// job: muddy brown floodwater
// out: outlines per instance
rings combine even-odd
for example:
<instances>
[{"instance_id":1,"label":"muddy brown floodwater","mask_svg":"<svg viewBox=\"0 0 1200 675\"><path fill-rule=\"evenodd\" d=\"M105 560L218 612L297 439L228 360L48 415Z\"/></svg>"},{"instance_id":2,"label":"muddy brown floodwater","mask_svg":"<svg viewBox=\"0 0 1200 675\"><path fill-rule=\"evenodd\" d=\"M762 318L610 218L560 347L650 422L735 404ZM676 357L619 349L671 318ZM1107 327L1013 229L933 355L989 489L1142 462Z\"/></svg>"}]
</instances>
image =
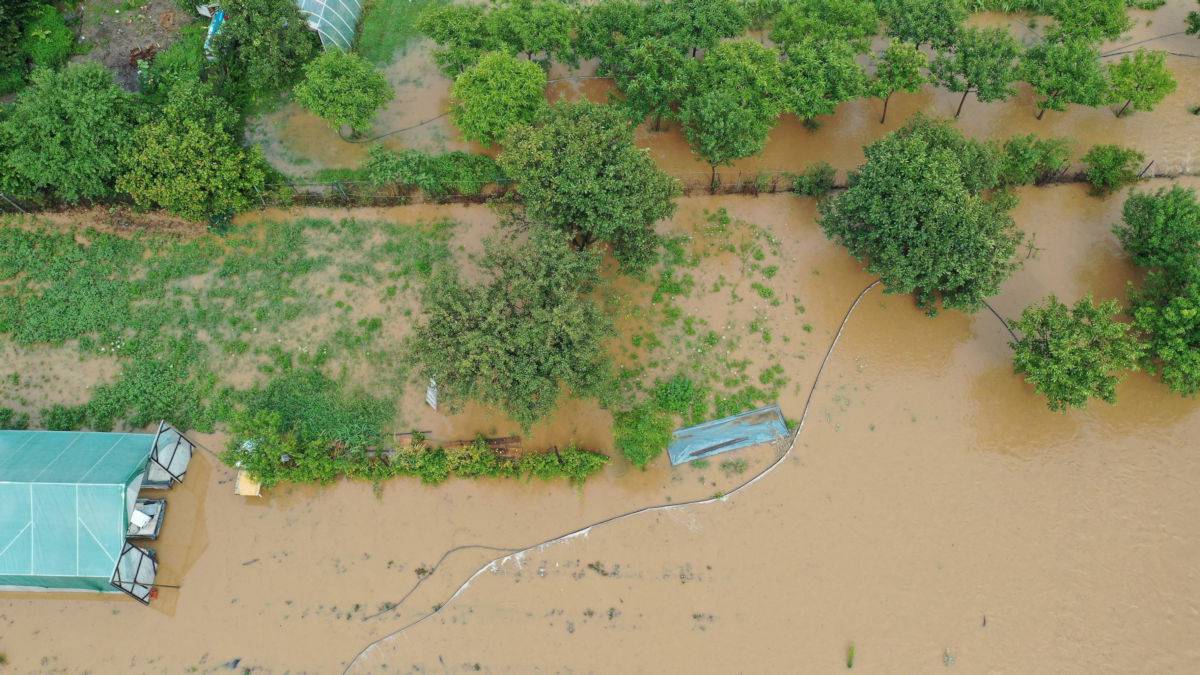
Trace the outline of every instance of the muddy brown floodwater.
<instances>
[{"instance_id":1,"label":"muddy brown floodwater","mask_svg":"<svg viewBox=\"0 0 1200 675\"><path fill-rule=\"evenodd\" d=\"M873 290L851 318L816 393L807 426L792 453L772 474L726 501L631 518L511 559L482 574L438 614L395 638L386 635L437 607L496 552L470 549L451 556L403 605L368 619L401 599L448 548L467 543L520 548L637 506L709 496L735 482L715 467L669 469L662 459L644 473L618 462L580 491L555 484L454 480L436 489L394 479L374 494L370 485L343 481L329 487L279 487L260 500L233 496L230 471L201 453L183 486L173 491L159 550L163 590L148 609L121 598L56 594L4 594L0 600L0 647L15 672L306 672L340 672L369 642L384 639L354 664L353 671L760 672L840 670L853 643L856 671L927 672L950 664L967 672L1195 672L1200 669L1200 501L1195 488L1200 482L1200 409L1147 376L1133 375L1118 388L1118 405L1054 415L1012 370L1005 334L992 315L949 312L930 320L909 299ZM1015 219L1036 241L1037 251L1004 287L994 304L1005 316L1044 296L1116 295L1134 275L1111 232L1124 197L1097 199L1073 185L1023 189ZM823 350L850 302L871 280L844 251L821 236L810 200L782 196L686 198L667 232L690 227L696 213L718 205L780 237L792 268L785 287L808 305L804 317L781 315L775 333L801 336L801 321L814 324L808 358L791 360L788 374L804 386L786 388L780 402L788 416L797 418ZM776 449L761 447L742 453L754 472L767 465ZM207 448L221 448L222 437L201 436Z\"/></svg>"}]
</instances>

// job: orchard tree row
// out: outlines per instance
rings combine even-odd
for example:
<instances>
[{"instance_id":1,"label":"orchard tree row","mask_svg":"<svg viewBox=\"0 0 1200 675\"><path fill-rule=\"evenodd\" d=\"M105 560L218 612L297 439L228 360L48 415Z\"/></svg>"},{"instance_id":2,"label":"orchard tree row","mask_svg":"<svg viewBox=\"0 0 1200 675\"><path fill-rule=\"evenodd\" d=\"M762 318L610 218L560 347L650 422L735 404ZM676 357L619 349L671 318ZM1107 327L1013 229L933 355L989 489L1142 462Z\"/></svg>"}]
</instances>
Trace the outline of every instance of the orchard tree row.
<instances>
[{"instance_id":1,"label":"orchard tree row","mask_svg":"<svg viewBox=\"0 0 1200 675\"><path fill-rule=\"evenodd\" d=\"M881 121L885 121L889 97L900 91L914 92L927 82L960 94L957 117L972 94L981 102L1003 101L1017 95L1016 83L1027 82L1036 95L1038 117L1076 105L1113 105L1118 116L1152 109L1177 87L1161 52L1138 50L1105 62L1098 47L1102 41L1116 39L1131 26L1124 0L1070 0L1035 3L1054 18L1037 42L1023 46L1006 29L966 27L967 6L959 0L655 0L606 0L584 7L558 0L505 0L489 6L452 4L431 9L420 18L419 27L439 45L434 58L455 81L456 119L465 136L486 143L499 143L509 125L535 117L547 77L533 62L578 65L581 59L597 59L599 75L612 77L621 93L620 105L636 123L649 119L656 130L667 120L681 123L692 149L714 168L760 152L779 115L790 112L810 126L846 101L864 96L881 98ZM881 27L891 39L877 52L870 48ZM759 32L761 40L744 37L749 30Z\"/></svg>"}]
</instances>

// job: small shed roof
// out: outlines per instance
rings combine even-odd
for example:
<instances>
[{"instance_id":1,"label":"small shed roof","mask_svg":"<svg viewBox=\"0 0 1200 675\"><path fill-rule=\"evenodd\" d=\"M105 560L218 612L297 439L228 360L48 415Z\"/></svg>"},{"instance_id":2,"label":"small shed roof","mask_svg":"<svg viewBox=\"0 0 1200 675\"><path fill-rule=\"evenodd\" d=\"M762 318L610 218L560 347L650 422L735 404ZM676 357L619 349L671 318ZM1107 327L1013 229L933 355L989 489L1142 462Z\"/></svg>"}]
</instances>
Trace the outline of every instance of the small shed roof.
<instances>
[{"instance_id":1,"label":"small shed roof","mask_svg":"<svg viewBox=\"0 0 1200 675\"><path fill-rule=\"evenodd\" d=\"M27 431L0 431L0 586L113 590L108 584L124 544L129 515L129 495L136 492L156 437L152 434Z\"/></svg>"}]
</instances>

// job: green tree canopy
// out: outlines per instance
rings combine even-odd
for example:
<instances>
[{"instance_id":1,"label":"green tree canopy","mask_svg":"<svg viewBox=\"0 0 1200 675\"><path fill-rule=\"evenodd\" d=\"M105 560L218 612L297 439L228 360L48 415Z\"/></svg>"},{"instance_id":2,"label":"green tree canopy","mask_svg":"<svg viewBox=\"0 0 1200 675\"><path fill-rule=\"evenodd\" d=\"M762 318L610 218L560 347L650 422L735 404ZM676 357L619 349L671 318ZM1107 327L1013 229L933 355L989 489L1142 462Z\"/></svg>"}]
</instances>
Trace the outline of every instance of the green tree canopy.
<instances>
[{"instance_id":1,"label":"green tree canopy","mask_svg":"<svg viewBox=\"0 0 1200 675\"><path fill-rule=\"evenodd\" d=\"M1150 52L1140 49L1135 54L1122 56L1121 61L1108 65L1108 74L1110 103L1124 103L1117 113L1118 117L1123 116L1131 105L1136 111L1150 111L1167 96L1175 91L1177 85L1176 81L1165 64L1165 54L1161 52Z\"/></svg>"},{"instance_id":2,"label":"green tree canopy","mask_svg":"<svg viewBox=\"0 0 1200 675\"><path fill-rule=\"evenodd\" d=\"M1132 308L1135 329L1143 336L1146 351L1143 366L1158 374L1173 392L1186 396L1193 396L1200 392L1200 284L1195 275L1185 280L1174 279L1162 272L1150 272L1142 289L1131 292Z\"/></svg>"},{"instance_id":3,"label":"green tree canopy","mask_svg":"<svg viewBox=\"0 0 1200 675\"><path fill-rule=\"evenodd\" d=\"M804 41L811 41L819 43L845 41L854 45L857 51L866 51L869 46L869 39L878 32L879 17L873 0L795 0L785 4L774 20L770 38L786 50L788 46Z\"/></svg>"},{"instance_id":4,"label":"green tree canopy","mask_svg":"<svg viewBox=\"0 0 1200 675\"><path fill-rule=\"evenodd\" d=\"M574 37L578 30L580 15L574 6L559 0L500 0L487 16L488 32L509 46L512 51L525 54L530 58L540 54L560 61L571 62L575 60Z\"/></svg>"},{"instance_id":5,"label":"green tree canopy","mask_svg":"<svg viewBox=\"0 0 1200 675\"><path fill-rule=\"evenodd\" d=\"M903 41L910 42L920 45L928 44L936 48L943 48L952 44L968 15L967 3L963 0L875 0L879 13L888 28L888 34Z\"/></svg>"},{"instance_id":6,"label":"green tree canopy","mask_svg":"<svg viewBox=\"0 0 1200 675\"><path fill-rule=\"evenodd\" d=\"M645 4L636 0L602 0L595 4L582 7L577 43L578 54L585 58L599 58L603 64L612 61L627 47L651 36L648 11Z\"/></svg>"},{"instance_id":7,"label":"green tree canopy","mask_svg":"<svg viewBox=\"0 0 1200 675\"><path fill-rule=\"evenodd\" d=\"M1057 31L1065 37L1090 42L1099 42L1103 40L1115 40L1131 27L1132 22L1126 14L1128 0L1060 0L1055 3L1051 12L1058 22Z\"/></svg>"},{"instance_id":8,"label":"green tree canopy","mask_svg":"<svg viewBox=\"0 0 1200 675\"><path fill-rule=\"evenodd\" d=\"M982 28L968 27L958 32L949 48L939 50L931 65L932 80L954 92L963 93L954 117L960 115L968 94L974 91L980 102L1004 101L1016 94L1014 83L1018 77L1018 67L1021 47L1006 29L998 28Z\"/></svg>"},{"instance_id":9,"label":"green tree canopy","mask_svg":"<svg viewBox=\"0 0 1200 675\"><path fill-rule=\"evenodd\" d=\"M712 166L715 181L715 167L761 151L768 135L783 107L783 73L775 53L758 43L744 39L722 43L709 51L697 69L692 92L681 106L680 117L691 148Z\"/></svg>"},{"instance_id":10,"label":"green tree canopy","mask_svg":"<svg viewBox=\"0 0 1200 675\"><path fill-rule=\"evenodd\" d=\"M29 86L20 93L0 128L0 188L21 194L47 191L68 202L101 198L109 195L121 167L119 157L136 120L133 97L115 85L111 72L98 63L88 62L70 66L57 72L42 68L33 72Z\"/></svg>"},{"instance_id":11,"label":"green tree canopy","mask_svg":"<svg viewBox=\"0 0 1200 675\"><path fill-rule=\"evenodd\" d=\"M577 396L595 396L609 379L609 360L602 342L614 333L610 322L587 296L598 283L599 256L595 252L571 250L565 233L534 226L527 242L487 240L481 266L487 280L479 284L466 284L451 270L443 269L425 288L423 303L424 321L416 328L411 347L423 375L437 382L440 400L454 409L471 400L498 407L525 428L552 413L564 386Z\"/></svg>"},{"instance_id":12,"label":"green tree canopy","mask_svg":"<svg viewBox=\"0 0 1200 675\"><path fill-rule=\"evenodd\" d=\"M1059 138L1042 139L1033 134L1028 135L1012 137L1003 144L1002 160L1000 172L1000 184L1004 186L1013 186L1033 184L1042 184L1069 168L1070 144L1067 139Z\"/></svg>"},{"instance_id":13,"label":"green tree canopy","mask_svg":"<svg viewBox=\"0 0 1200 675\"><path fill-rule=\"evenodd\" d=\"M1027 51L1022 66L1022 76L1032 87L1038 98L1038 119L1042 118L1046 110L1065 111L1070 104L1093 106L1102 104L1107 98L1107 83L1099 59L1099 51L1093 44L1079 39L1059 39L1060 36L1051 35Z\"/></svg>"},{"instance_id":14,"label":"green tree canopy","mask_svg":"<svg viewBox=\"0 0 1200 675\"><path fill-rule=\"evenodd\" d=\"M422 12L417 21L417 28L437 43L439 47L434 50L434 59L444 73L452 78L476 61L485 51L501 51L512 53L517 51L493 33L494 27L488 18L486 9L482 5L466 4L433 4Z\"/></svg>"},{"instance_id":15,"label":"green tree canopy","mask_svg":"<svg viewBox=\"0 0 1200 675\"><path fill-rule=\"evenodd\" d=\"M1064 411L1069 407L1084 408L1089 398L1097 398L1114 404L1121 371L1136 368L1140 355L1139 344L1129 331L1129 326L1115 319L1120 310L1116 301L1110 299L1096 306L1089 295L1069 308L1051 295L1044 305L1031 305L1024 310L1019 321L1011 321L1009 325L1022 336L1010 344L1014 350L1014 369L1044 395L1051 410Z\"/></svg>"},{"instance_id":16,"label":"green tree canopy","mask_svg":"<svg viewBox=\"0 0 1200 675\"><path fill-rule=\"evenodd\" d=\"M747 30L749 22L738 0L651 0L648 9L648 27L651 34L664 36L681 49L692 51L693 57L700 48L705 50L715 47L720 40L740 35Z\"/></svg>"},{"instance_id":17,"label":"green tree canopy","mask_svg":"<svg viewBox=\"0 0 1200 675\"><path fill-rule=\"evenodd\" d=\"M939 305L973 312L1017 266L1012 259L1022 236L1008 213L1016 200L1005 194L990 194L998 179L999 161L993 148L967 139L950 125L919 116L902 128L865 147L866 163L850 175L847 191L822 203L820 223L826 235L843 243L858 260L867 260L870 273L879 275L889 293L913 293L919 305L934 313Z\"/></svg>"},{"instance_id":18,"label":"green tree canopy","mask_svg":"<svg viewBox=\"0 0 1200 675\"><path fill-rule=\"evenodd\" d=\"M25 28L22 43L23 51L27 54L34 67L58 68L70 57L75 40L75 36L68 26L64 17L53 5L45 4L38 8Z\"/></svg>"},{"instance_id":19,"label":"green tree canopy","mask_svg":"<svg viewBox=\"0 0 1200 675\"><path fill-rule=\"evenodd\" d=\"M501 141L508 129L517 124L533 122L546 106L545 94L546 76L542 68L535 63L498 52L490 52L457 76L452 89L452 114L456 125L462 132L464 137L490 145Z\"/></svg>"},{"instance_id":20,"label":"green tree canopy","mask_svg":"<svg viewBox=\"0 0 1200 675\"><path fill-rule=\"evenodd\" d=\"M571 103L561 102L549 108L534 125L516 125L510 131L498 162L505 173L514 182L530 220L572 233L578 246L585 247L597 240L609 243L616 258L626 270L642 270L655 259L658 241L652 226L659 220L670 216L675 210L674 198L679 192L678 182L659 170L647 152L633 145L633 128L620 109L585 102Z\"/></svg>"},{"instance_id":21,"label":"green tree canopy","mask_svg":"<svg viewBox=\"0 0 1200 675\"><path fill-rule=\"evenodd\" d=\"M916 93L927 80L921 70L927 66L927 58L913 43L905 42L893 38L888 47L881 51L876 58L876 70L874 79L869 82L868 89L872 95L883 99L883 108L880 123L885 123L887 108L891 95L900 91Z\"/></svg>"},{"instance_id":22,"label":"green tree canopy","mask_svg":"<svg viewBox=\"0 0 1200 675\"><path fill-rule=\"evenodd\" d=\"M318 36L310 29L295 0L223 0L222 5L226 19L213 41L213 48L218 55L217 63L222 87L234 98L247 100L252 103L270 99L299 80L304 64L316 56L320 49Z\"/></svg>"},{"instance_id":23,"label":"green tree canopy","mask_svg":"<svg viewBox=\"0 0 1200 675\"><path fill-rule=\"evenodd\" d=\"M783 87L780 95L784 108L807 122L819 116L832 114L840 103L853 99L863 94L867 87L867 75L857 62L855 49L848 41L838 40L820 43L804 40L788 47L786 51L787 60L783 64Z\"/></svg>"},{"instance_id":24,"label":"green tree canopy","mask_svg":"<svg viewBox=\"0 0 1200 675\"><path fill-rule=\"evenodd\" d=\"M1185 279L1200 271L1200 206L1194 189L1176 185L1168 189L1162 188L1153 193L1134 192L1126 200L1123 207L1123 223L1114 227L1114 231L1137 266L1161 271L1173 279Z\"/></svg>"},{"instance_id":25,"label":"green tree canopy","mask_svg":"<svg viewBox=\"0 0 1200 675\"><path fill-rule=\"evenodd\" d=\"M333 50L323 53L304 66L305 78L294 90L294 95L300 104L318 116L328 121L337 129L344 125L349 126L356 135L365 133L378 110L394 97L394 93L384 76L373 67L371 63L356 54Z\"/></svg>"},{"instance_id":26,"label":"green tree canopy","mask_svg":"<svg viewBox=\"0 0 1200 675\"><path fill-rule=\"evenodd\" d=\"M622 54L607 70L612 72L615 80L624 97L624 103L636 121L654 117L654 130L660 129L662 119L674 117L674 106L684 99L690 89L693 61L664 38L644 38Z\"/></svg>"},{"instance_id":27,"label":"green tree canopy","mask_svg":"<svg viewBox=\"0 0 1200 675\"><path fill-rule=\"evenodd\" d=\"M234 134L241 124L237 114L203 82L180 82L173 87L160 114L136 130L123 155L124 164L129 168L117 181L117 188L129 194L139 208L163 208L188 219L199 220L216 217L226 217L251 206L264 189L270 169L258 148L244 149L236 141Z\"/></svg>"}]
</instances>

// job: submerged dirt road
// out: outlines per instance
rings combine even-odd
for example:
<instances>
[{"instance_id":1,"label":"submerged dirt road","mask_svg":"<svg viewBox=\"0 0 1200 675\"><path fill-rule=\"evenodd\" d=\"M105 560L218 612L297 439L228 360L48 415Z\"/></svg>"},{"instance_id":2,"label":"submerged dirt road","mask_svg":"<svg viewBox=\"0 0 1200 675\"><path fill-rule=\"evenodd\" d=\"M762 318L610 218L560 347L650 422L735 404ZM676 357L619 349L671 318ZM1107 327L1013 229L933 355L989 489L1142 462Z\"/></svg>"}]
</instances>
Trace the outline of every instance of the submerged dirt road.
<instances>
[{"instance_id":1,"label":"submerged dirt road","mask_svg":"<svg viewBox=\"0 0 1200 675\"><path fill-rule=\"evenodd\" d=\"M1012 371L1005 333L989 314L925 317L904 297L884 296L875 290L854 313L817 393L807 427L790 458L765 479L726 502L641 516L509 561L486 573L436 616L367 652L352 671L448 672L831 671L844 669L847 647L854 644L856 672L925 672L950 666L968 672L1194 672L1200 668L1200 579L1199 406L1136 374L1118 389L1118 405L1053 415ZM173 491L160 550L164 590L148 610L120 598L6 593L0 600L0 648L16 672L340 672L364 646L430 611L496 552L472 550L455 554L400 607L364 621L401 598L448 547L470 543L518 548L632 507L711 495L737 481L716 469L667 468L662 460L644 474L619 463L579 492L556 485L453 481L436 489L397 479L375 496L366 484L277 489L260 501L234 497L229 471L202 455L182 488ZM871 279L814 225L812 202L787 196L684 199L669 231L688 225L695 214L720 205L779 236L791 265L777 285L807 304L805 315L779 319L774 332L798 336L812 322L807 357L789 363L789 373L802 387L787 387L780 403L796 418L818 360L849 302ZM1050 291L1069 301L1087 292L1118 296L1133 274L1110 231L1124 198L1094 199L1080 185L1023 190L1016 218L1040 249L994 301L1009 317ZM772 457L768 447L744 454L756 471ZM222 439L200 438L214 450Z\"/></svg>"}]
</instances>

